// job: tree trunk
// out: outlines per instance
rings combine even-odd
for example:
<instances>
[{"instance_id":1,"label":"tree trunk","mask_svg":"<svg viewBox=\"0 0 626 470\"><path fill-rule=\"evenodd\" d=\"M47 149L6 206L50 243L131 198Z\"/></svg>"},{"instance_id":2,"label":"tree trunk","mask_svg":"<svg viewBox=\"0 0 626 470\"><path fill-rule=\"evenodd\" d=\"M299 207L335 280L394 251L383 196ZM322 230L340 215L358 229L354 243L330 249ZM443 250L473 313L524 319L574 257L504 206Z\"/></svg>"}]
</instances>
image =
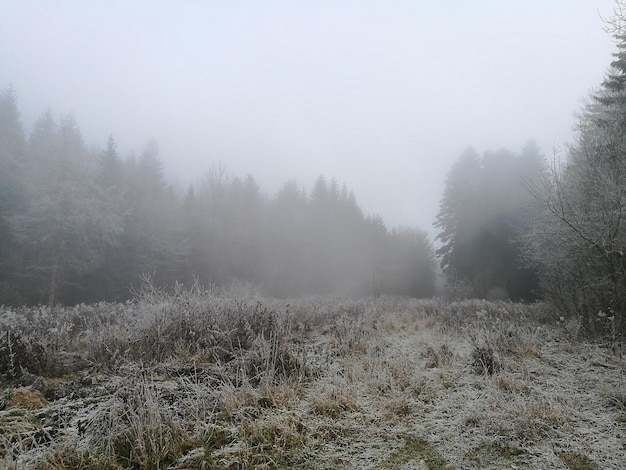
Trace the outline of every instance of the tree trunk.
<instances>
[{"instance_id":1,"label":"tree trunk","mask_svg":"<svg viewBox=\"0 0 626 470\"><path fill-rule=\"evenodd\" d=\"M57 293L57 284L58 268L58 264L56 260L56 255L52 268L50 283L49 290L48 303L51 313L53 313L55 308Z\"/></svg>"}]
</instances>

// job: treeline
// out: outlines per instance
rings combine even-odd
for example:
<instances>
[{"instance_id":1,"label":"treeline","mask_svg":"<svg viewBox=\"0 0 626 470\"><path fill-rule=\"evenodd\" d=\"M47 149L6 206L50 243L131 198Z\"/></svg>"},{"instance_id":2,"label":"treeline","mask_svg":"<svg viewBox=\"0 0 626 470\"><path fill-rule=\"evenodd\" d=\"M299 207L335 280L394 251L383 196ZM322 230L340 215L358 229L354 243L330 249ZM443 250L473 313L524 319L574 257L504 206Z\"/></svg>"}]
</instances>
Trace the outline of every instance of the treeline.
<instances>
[{"instance_id":1,"label":"treeline","mask_svg":"<svg viewBox=\"0 0 626 470\"><path fill-rule=\"evenodd\" d=\"M56 118L48 109L27 134L23 127L14 92L10 88L0 93L0 304L69 304L102 300L127 300L131 287L139 285L143 276L149 276L156 285L168 285L177 282L221 285L236 281L262 286L267 294L282 297L315 294L373 294L390 293L422 297L434 294L435 260L432 246L423 230L406 228L388 230L379 216L364 216L352 192L336 181L319 177L309 194L292 181L286 182L274 197L265 197L252 176L241 178L229 175L222 165L214 165L199 183L190 186L186 193L179 195L165 179L155 142L150 142L139 155L120 156L112 136L102 151L88 150L72 115Z\"/></svg>"}]
</instances>

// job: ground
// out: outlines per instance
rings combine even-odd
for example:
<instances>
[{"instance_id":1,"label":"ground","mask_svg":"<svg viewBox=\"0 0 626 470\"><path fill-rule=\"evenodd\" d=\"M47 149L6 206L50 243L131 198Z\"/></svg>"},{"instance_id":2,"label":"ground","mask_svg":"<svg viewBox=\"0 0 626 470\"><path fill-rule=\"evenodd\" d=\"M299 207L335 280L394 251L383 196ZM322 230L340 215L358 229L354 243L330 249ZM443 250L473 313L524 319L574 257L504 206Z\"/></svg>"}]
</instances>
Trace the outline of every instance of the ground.
<instances>
[{"instance_id":1,"label":"ground","mask_svg":"<svg viewBox=\"0 0 626 470\"><path fill-rule=\"evenodd\" d=\"M236 298L198 290L167 293L152 292L131 304L84 306L59 311L5 310L0 317L8 336L0 345L5 353L0 410L0 467L50 469L146 468L197 469L280 468L325 469L626 469L626 364L617 338L591 342L582 340L574 320L552 315L549 306L477 301L454 302L395 298L356 300L314 298L285 301L258 297Z\"/></svg>"}]
</instances>

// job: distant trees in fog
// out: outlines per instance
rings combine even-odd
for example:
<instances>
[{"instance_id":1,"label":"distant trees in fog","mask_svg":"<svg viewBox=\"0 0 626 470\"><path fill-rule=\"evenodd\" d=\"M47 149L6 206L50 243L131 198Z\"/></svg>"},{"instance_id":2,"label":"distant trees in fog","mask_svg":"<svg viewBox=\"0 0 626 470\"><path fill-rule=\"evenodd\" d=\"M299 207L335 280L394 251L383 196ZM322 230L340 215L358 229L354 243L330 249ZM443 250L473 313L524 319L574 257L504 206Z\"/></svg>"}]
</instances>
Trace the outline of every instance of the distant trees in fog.
<instances>
[{"instance_id":1,"label":"distant trees in fog","mask_svg":"<svg viewBox=\"0 0 626 470\"><path fill-rule=\"evenodd\" d=\"M530 141L518 155L506 150L485 153L481 156L470 147L460 156L449 171L435 226L441 230L438 237L442 245L437 251L441 261L442 268L447 277L448 289L452 296L491 298L505 298L528 300L536 297L537 279L535 269L526 263L520 237L527 231L528 214L525 209L530 199L530 195L523 186L538 177L543 169L543 158L537 145Z\"/></svg>"},{"instance_id":2,"label":"distant trees in fog","mask_svg":"<svg viewBox=\"0 0 626 470\"><path fill-rule=\"evenodd\" d=\"M352 191L334 179L318 178L309 195L293 181L286 182L273 198L263 195L251 174L244 178L229 175L223 165L215 164L198 184L190 186L184 195L178 195L164 178L156 143L150 141L139 155L120 156L112 136L101 153L87 150L73 116L57 118L47 110L27 135L21 124L15 94L9 88L0 94L0 304L39 303L51 304L103 300L122 300L128 297L130 285L137 285L143 275L149 274L157 284L184 283L224 284L237 280L263 286L268 294L282 297L312 294L374 294L389 293L417 296L434 295L435 263L433 248L426 234L418 229L404 228L388 230L379 216L364 216Z\"/></svg>"}]
</instances>

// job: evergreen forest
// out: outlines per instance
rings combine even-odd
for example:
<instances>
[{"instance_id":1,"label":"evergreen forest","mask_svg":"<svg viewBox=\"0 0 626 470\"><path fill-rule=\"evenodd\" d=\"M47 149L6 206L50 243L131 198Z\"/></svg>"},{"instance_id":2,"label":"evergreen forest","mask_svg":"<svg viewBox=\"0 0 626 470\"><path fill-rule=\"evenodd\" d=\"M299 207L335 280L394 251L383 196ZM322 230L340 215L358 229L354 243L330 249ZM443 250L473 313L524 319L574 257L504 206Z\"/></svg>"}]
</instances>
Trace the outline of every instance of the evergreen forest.
<instances>
[{"instance_id":1,"label":"evergreen forest","mask_svg":"<svg viewBox=\"0 0 626 470\"><path fill-rule=\"evenodd\" d=\"M425 297L434 295L436 268L434 250L424 230L404 227L389 230L378 215L364 215L353 192L336 180L319 176L309 194L294 181L287 181L272 198L263 193L252 175L242 177L230 175L222 163L214 163L198 183L178 192L164 175L156 141L148 142L140 153L120 157L113 135L101 151L88 150L73 115L57 117L48 109L27 132L21 122L17 98L11 88L5 89L0 96L0 304L11 305L27 304L64 305L100 301L125 301L147 278L157 286L201 284L205 286L241 283L259 286L266 294L282 298L309 295L368 295L393 294Z\"/></svg>"}]
</instances>

